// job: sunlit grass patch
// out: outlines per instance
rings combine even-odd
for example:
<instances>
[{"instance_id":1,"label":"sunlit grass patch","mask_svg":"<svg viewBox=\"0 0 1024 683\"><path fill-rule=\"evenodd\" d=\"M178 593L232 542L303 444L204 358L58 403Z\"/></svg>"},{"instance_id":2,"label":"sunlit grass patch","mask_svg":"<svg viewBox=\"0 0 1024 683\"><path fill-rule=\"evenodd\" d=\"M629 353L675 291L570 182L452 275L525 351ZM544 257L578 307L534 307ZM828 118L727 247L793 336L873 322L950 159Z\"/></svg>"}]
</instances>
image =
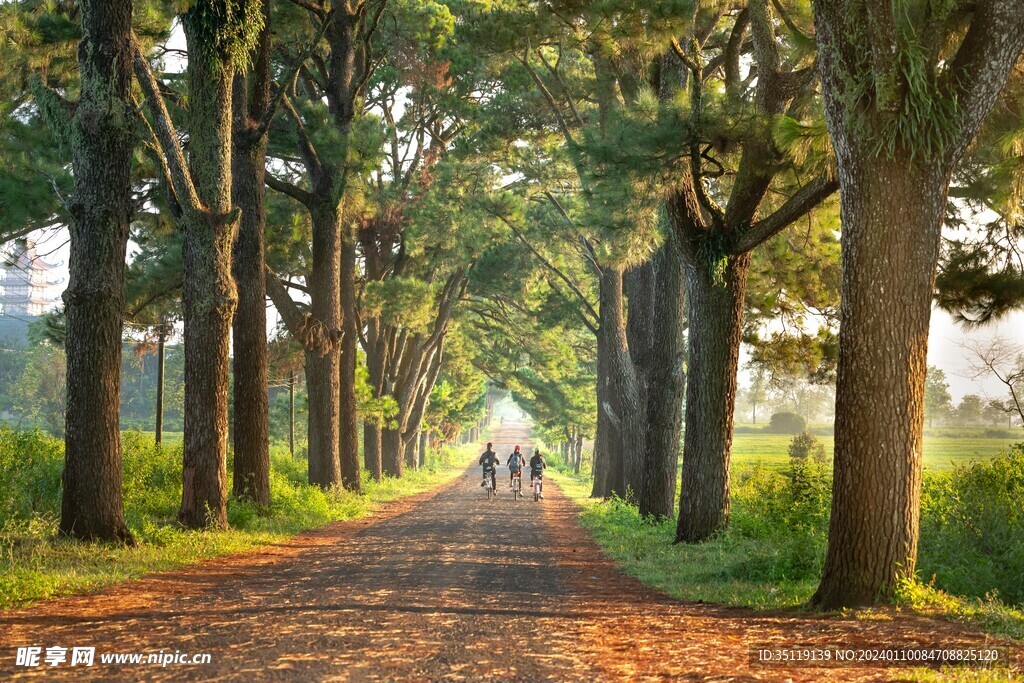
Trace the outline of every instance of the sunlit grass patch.
<instances>
[{"instance_id":1,"label":"sunlit grass patch","mask_svg":"<svg viewBox=\"0 0 1024 683\"><path fill-rule=\"evenodd\" d=\"M760 609L794 608L807 601L816 586L822 555L821 548L806 547L804 539L794 537L784 543L768 543L736 534L723 534L705 543L672 545L675 528L674 520L655 523L642 519L635 507L618 500L602 501L590 498L590 483L563 473L557 476L557 484L582 508L580 519L604 551L628 574L675 597L685 600L723 603Z\"/></svg>"},{"instance_id":2,"label":"sunlit grass patch","mask_svg":"<svg viewBox=\"0 0 1024 683\"><path fill-rule=\"evenodd\" d=\"M972 625L988 633L1024 640L1024 608L1004 603L993 594L983 598L969 598L950 594L915 580L905 582L898 587L897 594L898 603L919 612L951 619Z\"/></svg>"},{"instance_id":3,"label":"sunlit grass patch","mask_svg":"<svg viewBox=\"0 0 1024 683\"><path fill-rule=\"evenodd\" d=\"M922 668L911 669L905 672L901 671L899 680L914 681L920 683L1015 683L1021 680L1021 672L1004 668L996 668L980 669L950 666L937 670Z\"/></svg>"},{"instance_id":4,"label":"sunlit grass patch","mask_svg":"<svg viewBox=\"0 0 1024 683\"><path fill-rule=\"evenodd\" d=\"M365 475L362 496L341 490L327 491L306 484L306 460L292 459L284 448L272 448L271 487L272 505L264 509L247 502L228 500L229 530L220 532L187 531L179 527L175 519L180 501L181 443L155 448L147 436L127 431L124 435L124 500L126 521L138 540L137 547L71 541L58 535L62 442L39 433L0 430L0 549L0 610L55 596L92 590L154 572L172 569L221 555L246 551L285 540L299 532L332 522L370 515L378 504L432 489L459 475L471 449L461 449L421 470L409 470L401 480L386 478L379 483Z\"/></svg>"},{"instance_id":5,"label":"sunlit grass patch","mask_svg":"<svg viewBox=\"0 0 1024 683\"><path fill-rule=\"evenodd\" d=\"M603 501L590 498L591 481L562 471L555 480L582 509L579 518L605 552L627 573L652 586L684 600L724 603L758 609L803 608L812 596L820 578L826 548L831 489L830 469L802 460L776 468L759 465L734 467L730 527L705 543L673 545L674 520L655 523L641 518L636 507L615 499ZM925 473L918 572L930 582L910 581L898 589L898 609L909 609L962 622L994 635L1024 640L1024 507L1024 446L1018 445L995 457L950 470ZM861 610L846 615L861 619L891 618L892 610Z\"/></svg>"}]
</instances>

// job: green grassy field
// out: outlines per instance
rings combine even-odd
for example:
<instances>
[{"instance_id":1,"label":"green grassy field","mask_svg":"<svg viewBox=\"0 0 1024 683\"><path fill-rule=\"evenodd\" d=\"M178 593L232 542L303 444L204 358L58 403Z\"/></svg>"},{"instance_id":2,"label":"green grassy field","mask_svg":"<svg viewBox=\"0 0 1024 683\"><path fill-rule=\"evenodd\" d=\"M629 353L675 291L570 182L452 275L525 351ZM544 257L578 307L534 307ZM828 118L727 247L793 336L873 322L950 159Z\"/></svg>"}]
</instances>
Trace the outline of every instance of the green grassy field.
<instances>
[{"instance_id":1,"label":"green grassy field","mask_svg":"<svg viewBox=\"0 0 1024 683\"><path fill-rule=\"evenodd\" d=\"M929 469L950 469L957 465L965 465L972 461L986 460L1024 438L1024 434L1016 438L988 438L980 435L985 430L972 430L976 435L955 437L926 435L924 439L924 468ZM771 468L780 468L788 464L788 447L793 435L739 433L734 436L732 459L734 467L758 464ZM828 455L833 452L833 436L818 436Z\"/></svg>"}]
</instances>

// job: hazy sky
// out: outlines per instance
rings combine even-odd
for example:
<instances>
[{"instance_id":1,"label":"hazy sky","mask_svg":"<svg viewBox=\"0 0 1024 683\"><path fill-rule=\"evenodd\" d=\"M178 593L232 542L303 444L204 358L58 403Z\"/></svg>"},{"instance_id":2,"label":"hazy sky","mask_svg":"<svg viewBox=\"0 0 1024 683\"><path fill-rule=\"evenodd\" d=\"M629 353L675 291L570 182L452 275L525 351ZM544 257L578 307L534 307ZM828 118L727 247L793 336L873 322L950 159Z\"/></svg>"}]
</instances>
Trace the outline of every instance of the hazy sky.
<instances>
[{"instance_id":1,"label":"hazy sky","mask_svg":"<svg viewBox=\"0 0 1024 683\"><path fill-rule=\"evenodd\" d=\"M954 401L958 401L963 395L973 393L994 398L1004 398L1006 391L1005 386L993 378L980 383L962 376L971 373L966 371L968 353L958 345L966 340L989 339L995 335L1024 345L1024 311L1017 311L998 322L980 329L965 330L956 324L947 313L937 310L933 310L930 329L928 363L944 369Z\"/></svg>"}]
</instances>

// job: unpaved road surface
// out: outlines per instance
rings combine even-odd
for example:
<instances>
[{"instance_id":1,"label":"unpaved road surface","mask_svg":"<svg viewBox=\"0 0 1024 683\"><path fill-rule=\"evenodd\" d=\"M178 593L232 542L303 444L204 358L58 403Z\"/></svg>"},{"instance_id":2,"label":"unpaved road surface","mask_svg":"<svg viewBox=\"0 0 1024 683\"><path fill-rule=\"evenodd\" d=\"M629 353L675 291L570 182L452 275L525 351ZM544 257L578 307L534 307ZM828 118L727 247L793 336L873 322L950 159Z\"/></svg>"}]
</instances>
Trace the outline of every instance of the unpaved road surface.
<instances>
[{"instance_id":1,"label":"unpaved road surface","mask_svg":"<svg viewBox=\"0 0 1024 683\"><path fill-rule=\"evenodd\" d=\"M643 586L616 570L577 523L575 506L549 483L544 501L511 501L505 469L498 472L499 497L487 501L475 466L451 484L424 495L388 505L375 518L335 524L258 552L232 556L126 583L94 595L58 599L0 614L0 680L23 676L80 680L353 681L570 681L639 680L794 681L899 679L905 669L762 667L750 663L750 645L783 646L903 647L915 644L984 644L987 639L945 622L897 614L892 620L860 621L753 612L678 601ZM17 647L68 647L96 647L94 666L16 666ZM100 654L210 654L208 664L101 664ZM495 450L504 458L516 442L529 448L527 426L510 424L494 429Z\"/></svg>"}]
</instances>

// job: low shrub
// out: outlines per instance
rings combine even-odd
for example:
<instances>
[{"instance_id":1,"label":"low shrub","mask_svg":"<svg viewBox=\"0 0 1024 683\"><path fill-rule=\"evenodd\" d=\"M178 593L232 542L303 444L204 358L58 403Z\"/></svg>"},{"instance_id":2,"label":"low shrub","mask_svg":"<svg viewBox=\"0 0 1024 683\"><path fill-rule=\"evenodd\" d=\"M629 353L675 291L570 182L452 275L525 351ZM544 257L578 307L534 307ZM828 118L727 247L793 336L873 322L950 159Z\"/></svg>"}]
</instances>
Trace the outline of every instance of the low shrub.
<instances>
[{"instance_id":1,"label":"low shrub","mask_svg":"<svg viewBox=\"0 0 1024 683\"><path fill-rule=\"evenodd\" d=\"M798 434L806 431L806 419L796 413L788 412L779 412L773 414L769 422L764 431L768 433L783 434Z\"/></svg>"},{"instance_id":2,"label":"low shrub","mask_svg":"<svg viewBox=\"0 0 1024 683\"><path fill-rule=\"evenodd\" d=\"M925 580L934 577L934 586L951 593L980 599L996 593L1003 601L1024 605L1024 465L1024 443L1014 446L1006 453L990 460L957 467L951 471L926 477L923 486L918 571Z\"/></svg>"}]
</instances>

